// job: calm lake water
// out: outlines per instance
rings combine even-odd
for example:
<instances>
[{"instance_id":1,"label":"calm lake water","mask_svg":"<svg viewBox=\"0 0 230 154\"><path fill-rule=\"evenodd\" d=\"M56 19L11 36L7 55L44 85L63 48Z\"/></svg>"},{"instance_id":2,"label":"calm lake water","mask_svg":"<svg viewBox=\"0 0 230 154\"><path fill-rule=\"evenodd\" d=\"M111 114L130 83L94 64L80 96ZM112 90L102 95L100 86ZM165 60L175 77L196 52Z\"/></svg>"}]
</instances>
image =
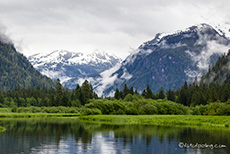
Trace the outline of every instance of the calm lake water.
<instances>
[{"instance_id":1,"label":"calm lake water","mask_svg":"<svg viewBox=\"0 0 230 154\"><path fill-rule=\"evenodd\" d=\"M44 118L42 119L0 119L0 125L7 129L4 133L0 134L0 154L48 154L78 154L87 153L98 154L96 153L105 154L174 154L225 154L230 153L230 131L224 130L216 130L188 128L151 126L141 125L110 125L86 123L74 118ZM222 145L222 147L213 147L215 144ZM191 145L188 147L184 147L186 143Z\"/></svg>"}]
</instances>

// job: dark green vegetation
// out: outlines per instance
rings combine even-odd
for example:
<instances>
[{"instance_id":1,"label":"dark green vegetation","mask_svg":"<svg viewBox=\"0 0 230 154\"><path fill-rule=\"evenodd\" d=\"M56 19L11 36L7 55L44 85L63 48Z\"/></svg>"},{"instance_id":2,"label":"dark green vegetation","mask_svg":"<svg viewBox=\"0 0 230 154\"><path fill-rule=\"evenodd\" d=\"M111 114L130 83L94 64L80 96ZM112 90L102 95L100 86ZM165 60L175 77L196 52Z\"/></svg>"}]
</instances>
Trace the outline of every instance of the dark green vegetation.
<instances>
[{"instance_id":1,"label":"dark green vegetation","mask_svg":"<svg viewBox=\"0 0 230 154\"><path fill-rule=\"evenodd\" d=\"M205 127L203 128L212 127L229 128L230 122L230 117L228 116L201 116L185 115L187 116L179 115L137 115L139 116L133 115L128 115L124 116L120 115L92 115L90 116L81 116L80 119L87 121L96 123L115 124L143 124L150 125L179 126L200 127Z\"/></svg>"},{"instance_id":2,"label":"dark green vegetation","mask_svg":"<svg viewBox=\"0 0 230 154\"><path fill-rule=\"evenodd\" d=\"M172 115L186 115L190 114L197 115L230 115L230 104L228 101L223 103L210 101L204 105L200 104L187 104L188 100L193 100L188 96L193 96L190 92L196 88L198 89L202 87L195 84L187 86L186 84L176 92L169 90L165 93L162 87L157 94L153 94L148 85L141 95L129 88L125 85L123 91L116 90L115 98L98 98L96 94L93 92L92 87L87 80L81 86L77 85L76 89L71 91L62 87L59 80L56 81L56 89L52 88L48 89L44 87L42 88L24 88L15 90L1 91L0 96L0 105L4 108L0 108L0 113L5 114L7 116L12 114L6 114L4 113L16 112L18 116L21 113L72 113L84 115L94 115L98 114L111 115L154 115L165 114ZM198 97L193 97L197 99Z\"/></svg>"},{"instance_id":3,"label":"dark green vegetation","mask_svg":"<svg viewBox=\"0 0 230 154\"><path fill-rule=\"evenodd\" d=\"M116 115L120 115L124 114L129 115L142 115L161 114L168 114L173 115L171 114L178 115L176 114L182 115L189 114L189 109L186 107L180 104L166 100L164 100L158 99L160 100L144 99L143 97L136 95L131 96L130 94L126 96L124 100L107 100L109 99L101 100L103 99L95 100L91 101L90 103L85 105L81 112L83 115L98 114L102 114L106 115L111 114Z\"/></svg>"},{"instance_id":4,"label":"dark green vegetation","mask_svg":"<svg viewBox=\"0 0 230 154\"><path fill-rule=\"evenodd\" d=\"M77 85L76 89L74 90L70 90L62 87L61 83L60 85L60 80L58 79L56 83L56 90L52 87L48 89L48 88L44 87L40 88L39 87L35 88L28 87L28 88L23 87L12 90L6 90L8 91L2 90L0 93L0 107L8 107L13 108L14 113L16 111L18 107L28 107L32 106L39 107L63 106L68 107L79 107L85 104L89 103L89 100L94 98L94 99L98 98L96 94L93 92L92 85L90 85L86 80L82 85L82 86Z\"/></svg>"},{"instance_id":5,"label":"dark green vegetation","mask_svg":"<svg viewBox=\"0 0 230 154\"><path fill-rule=\"evenodd\" d=\"M7 43L3 43L0 38L0 90L4 90L13 89L24 86L27 87L41 87L43 86L50 87L55 85L53 81L36 70L34 68L27 59L26 57L16 51L13 44Z\"/></svg>"}]
</instances>

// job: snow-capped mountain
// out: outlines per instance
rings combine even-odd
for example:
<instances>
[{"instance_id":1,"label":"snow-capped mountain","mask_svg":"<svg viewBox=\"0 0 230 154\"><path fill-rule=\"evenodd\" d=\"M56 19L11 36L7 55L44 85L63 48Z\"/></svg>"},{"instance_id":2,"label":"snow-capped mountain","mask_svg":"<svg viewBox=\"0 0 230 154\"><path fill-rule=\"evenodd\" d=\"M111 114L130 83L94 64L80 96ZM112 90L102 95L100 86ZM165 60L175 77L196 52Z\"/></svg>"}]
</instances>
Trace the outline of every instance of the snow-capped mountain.
<instances>
[{"instance_id":1,"label":"snow-capped mountain","mask_svg":"<svg viewBox=\"0 0 230 154\"><path fill-rule=\"evenodd\" d=\"M28 57L28 59L36 69L40 71L43 75L44 74L53 79L57 79L58 77L63 85L64 86L66 86L70 88L75 88L76 84L75 83L71 83L71 79L75 79L80 77L84 77L88 75L96 75L116 65L116 64L121 62L121 59L120 59L114 55L103 52L101 52L97 50L92 53L84 53L78 52L78 53L62 50L60 51L56 50L51 53L47 54L41 53L33 55Z\"/></svg>"},{"instance_id":2,"label":"snow-capped mountain","mask_svg":"<svg viewBox=\"0 0 230 154\"><path fill-rule=\"evenodd\" d=\"M156 92L162 87L166 89L176 89L182 86L185 81L192 83L195 77L199 78L208 70L209 66L212 66L220 55L227 52L230 47L230 40L219 30L207 24L200 24L188 28L182 31L177 31L176 33L166 34L160 33L156 35L154 39L144 43L134 52L127 57L120 65L116 65L116 66L99 74L101 76L84 78L92 83L99 95L109 95L113 93L116 88L123 89L124 84L127 84L128 88L132 86L140 92L142 92L146 87L148 83L154 92ZM84 80L79 78L77 82L83 81Z\"/></svg>"}]
</instances>

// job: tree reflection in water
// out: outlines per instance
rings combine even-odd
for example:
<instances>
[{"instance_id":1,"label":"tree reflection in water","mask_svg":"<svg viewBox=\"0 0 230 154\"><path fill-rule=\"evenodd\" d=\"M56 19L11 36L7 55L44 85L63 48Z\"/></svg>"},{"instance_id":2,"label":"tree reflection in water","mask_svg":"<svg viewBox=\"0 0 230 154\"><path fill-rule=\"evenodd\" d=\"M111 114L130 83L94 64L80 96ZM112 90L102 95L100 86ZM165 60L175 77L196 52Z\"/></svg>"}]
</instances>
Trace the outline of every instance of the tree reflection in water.
<instances>
[{"instance_id":1,"label":"tree reflection in water","mask_svg":"<svg viewBox=\"0 0 230 154\"><path fill-rule=\"evenodd\" d=\"M18 153L22 152L27 153L37 153L41 152L52 153L101 153L105 152L114 153L183 153L200 153L204 154L213 153L230 153L230 134L228 130L221 130L186 128L154 126L146 125L111 125L87 123L83 122L76 118L45 118L39 119L0 119L0 125L6 128L6 131L2 134L0 134L0 154ZM216 144L222 144L227 146L226 148L218 149L193 149L179 148L178 144L181 142L185 143Z\"/></svg>"}]
</instances>

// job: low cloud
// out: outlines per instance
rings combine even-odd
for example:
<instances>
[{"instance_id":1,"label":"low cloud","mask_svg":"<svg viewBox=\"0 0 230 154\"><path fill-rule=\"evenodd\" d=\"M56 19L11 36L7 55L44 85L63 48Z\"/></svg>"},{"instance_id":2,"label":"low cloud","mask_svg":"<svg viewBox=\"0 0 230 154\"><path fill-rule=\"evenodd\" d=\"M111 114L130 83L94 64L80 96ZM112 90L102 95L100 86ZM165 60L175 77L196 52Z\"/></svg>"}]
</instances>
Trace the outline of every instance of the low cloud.
<instances>
[{"instance_id":1,"label":"low cloud","mask_svg":"<svg viewBox=\"0 0 230 154\"><path fill-rule=\"evenodd\" d=\"M103 95L103 91L110 86L112 86L117 78L117 75L119 74L112 74L115 72L120 68L121 64L117 64L117 65L110 69L105 71L100 74L102 78L100 80L100 85L96 88L96 92L99 96Z\"/></svg>"},{"instance_id":2,"label":"low cloud","mask_svg":"<svg viewBox=\"0 0 230 154\"><path fill-rule=\"evenodd\" d=\"M4 43L5 43L9 44L7 43L12 44L12 40L8 37L6 31L6 27L2 24L0 22L0 41Z\"/></svg>"},{"instance_id":3,"label":"low cloud","mask_svg":"<svg viewBox=\"0 0 230 154\"><path fill-rule=\"evenodd\" d=\"M222 40L224 39L216 35L217 40L215 40L211 39L211 37L207 35L205 35L197 34L199 35L199 39L196 43L196 45L205 45L205 46L199 54L197 54L191 51L184 51L188 54L189 54L194 62L195 63L196 63L198 68L201 70L208 70L210 64L210 60L211 56L215 54L220 55L222 55L227 52L230 47L230 45L225 45L227 44L226 40Z\"/></svg>"}]
</instances>

